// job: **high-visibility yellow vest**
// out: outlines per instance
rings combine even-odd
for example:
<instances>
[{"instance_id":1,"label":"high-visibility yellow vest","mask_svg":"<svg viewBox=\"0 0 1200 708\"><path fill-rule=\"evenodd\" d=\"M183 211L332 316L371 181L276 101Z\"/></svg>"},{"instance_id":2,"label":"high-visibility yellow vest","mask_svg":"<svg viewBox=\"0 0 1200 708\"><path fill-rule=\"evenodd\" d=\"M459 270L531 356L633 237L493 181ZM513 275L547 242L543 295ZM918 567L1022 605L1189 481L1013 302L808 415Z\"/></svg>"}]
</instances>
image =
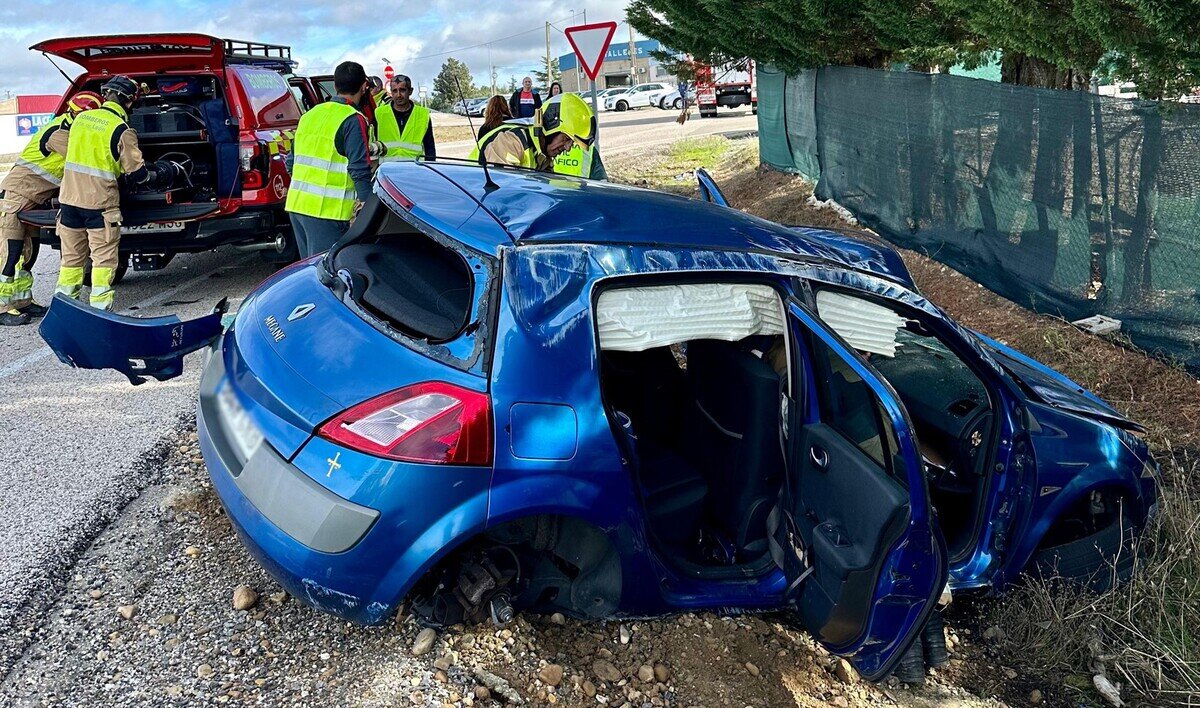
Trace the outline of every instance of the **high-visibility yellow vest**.
<instances>
[{"instance_id":1,"label":"high-visibility yellow vest","mask_svg":"<svg viewBox=\"0 0 1200 708\"><path fill-rule=\"evenodd\" d=\"M117 131L126 127L127 113L119 103L106 101L101 108L85 111L76 116L72 122L64 170L76 172L116 183L123 171L118 158L113 151L113 138Z\"/></svg>"},{"instance_id":2,"label":"high-visibility yellow vest","mask_svg":"<svg viewBox=\"0 0 1200 708\"><path fill-rule=\"evenodd\" d=\"M480 156L495 137L504 132L514 132L521 140L524 150L518 166L537 169L537 161L536 139L532 134L532 126L516 123L505 123L494 129L478 140L477 144L470 154L469 159L474 160L480 160Z\"/></svg>"},{"instance_id":3,"label":"high-visibility yellow vest","mask_svg":"<svg viewBox=\"0 0 1200 708\"><path fill-rule=\"evenodd\" d=\"M402 132L392 104L385 104L375 113L378 125L378 138L387 148L387 153L379 162L395 161L401 159L414 159L424 155L423 140L430 124L430 112L424 106L413 104L412 112Z\"/></svg>"},{"instance_id":4,"label":"high-visibility yellow vest","mask_svg":"<svg viewBox=\"0 0 1200 708\"><path fill-rule=\"evenodd\" d=\"M336 101L328 101L317 106L305 113L299 122L293 143L293 170L285 207L285 211L320 218L347 222L352 217L356 195L353 182L348 172L349 159L337 152L335 140L339 128L346 119L358 112L353 106Z\"/></svg>"},{"instance_id":5,"label":"high-visibility yellow vest","mask_svg":"<svg viewBox=\"0 0 1200 708\"><path fill-rule=\"evenodd\" d=\"M558 155L554 161L554 172L560 174L590 178L596 148L592 146L585 150L576 144L569 150Z\"/></svg>"},{"instance_id":6,"label":"high-visibility yellow vest","mask_svg":"<svg viewBox=\"0 0 1200 708\"><path fill-rule=\"evenodd\" d=\"M20 155L16 162L16 166L22 166L52 184L59 185L64 174L65 158L52 150L47 149L43 153L43 141L52 131L59 129L65 124L69 123L69 115L64 113L40 128L27 145Z\"/></svg>"}]
</instances>

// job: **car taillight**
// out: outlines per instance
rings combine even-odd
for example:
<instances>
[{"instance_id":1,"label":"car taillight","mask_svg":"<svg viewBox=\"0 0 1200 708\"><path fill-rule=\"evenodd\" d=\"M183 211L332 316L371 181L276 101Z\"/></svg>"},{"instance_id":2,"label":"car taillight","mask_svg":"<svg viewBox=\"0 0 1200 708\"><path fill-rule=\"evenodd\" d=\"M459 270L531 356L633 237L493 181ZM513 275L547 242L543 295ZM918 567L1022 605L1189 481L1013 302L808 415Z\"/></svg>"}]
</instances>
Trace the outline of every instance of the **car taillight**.
<instances>
[{"instance_id":1,"label":"car taillight","mask_svg":"<svg viewBox=\"0 0 1200 708\"><path fill-rule=\"evenodd\" d=\"M242 141L240 145L239 153L242 176L242 188L247 189L259 189L265 185L265 177L262 167L260 157L264 154L263 150L264 144L260 141Z\"/></svg>"},{"instance_id":2,"label":"car taillight","mask_svg":"<svg viewBox=\"0 0 1200 708\"><path fill-rule=\"evenodd\" d=\"M391 179L386 177L379 180L384 191L404 209L410 212L414 204L406 195L401 192Z\"/></svg>"},{"instance_id":3,"label":"car taillight","mask_svg":"<svg viewBox=\"0 0 1200 708\"><path fill-rule=\"evenodd\" d=\"M361 452L400 461L438 464L471 465L490 465L492 461L492 435L491 406L487 394L473 391L443 382L427 382L408 386L376 397L353 407L323 424L317 432L320 437Z\"/></svg>"}]
</instances>

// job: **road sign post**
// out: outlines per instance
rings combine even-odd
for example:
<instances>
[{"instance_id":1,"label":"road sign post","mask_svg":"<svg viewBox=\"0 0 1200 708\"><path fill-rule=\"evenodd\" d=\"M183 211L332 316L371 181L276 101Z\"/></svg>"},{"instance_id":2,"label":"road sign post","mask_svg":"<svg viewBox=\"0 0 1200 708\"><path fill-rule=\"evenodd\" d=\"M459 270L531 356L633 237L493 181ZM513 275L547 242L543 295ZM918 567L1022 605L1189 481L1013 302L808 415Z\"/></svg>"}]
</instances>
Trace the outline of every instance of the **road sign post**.
<instances>
[{"instance_id":1,"label":"road sign post","mask_svg":"<svg viewBox=\"0 0 1200 708\"><path fill-rule=\"evenodd\" d=\"M597 133L595 143L599 145L598 101L596 94L596 80L608 49L617 27L616 22L605 22L579 25L566 28L564 32L576 55L582 68L590 80L591 96L593 111L597 119Z\"/></svg>"}]
</instances>

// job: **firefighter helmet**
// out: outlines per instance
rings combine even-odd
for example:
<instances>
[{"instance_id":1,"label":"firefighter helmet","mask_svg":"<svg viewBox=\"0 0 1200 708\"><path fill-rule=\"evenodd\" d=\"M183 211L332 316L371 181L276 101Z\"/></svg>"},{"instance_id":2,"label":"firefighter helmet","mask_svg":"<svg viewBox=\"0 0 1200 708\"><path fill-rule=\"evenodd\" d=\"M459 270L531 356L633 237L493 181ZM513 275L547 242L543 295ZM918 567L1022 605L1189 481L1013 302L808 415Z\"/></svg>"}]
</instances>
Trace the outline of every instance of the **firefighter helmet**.
<instances>
[{"instance_id":1,"label":"firefighter helmet","mask_svg":"<svg viewBox=\"0 0 1200 708\"><path fill-rule=\"evenodd\" d=\"M73 117L87 110L95 109L101 107L103 101L100 95L92 91L80 91L72 97L68 103L67 108L68 113Z\"/></svg>"},{"instance_id":2,"label":"firefighter helmet","mask_svg":"<svg viewBox=\"0 0 1200 708\"><path fill-rule=\"evenodd\" d=\"M101 88L102 93L115 93L124 100L129 101L133 101L138 97L140 90L139 86L134 81L127 77L122 75L117 75L109 79Z\"/></svg>"},{"instance_id":3,"label":"firefighter helmet","mask_svg":"<svg viewBox=\"0 0 1200 708\"><path fill-rule=\"evenodd\" d=\"M539 121L542 133L548 137L556 133L563 133L567 135L582 148L588 149L595 140L597 129L595 117L587 103L577 94L563 93L548 99L541 108Z\"/></svg>"}]
</instances>

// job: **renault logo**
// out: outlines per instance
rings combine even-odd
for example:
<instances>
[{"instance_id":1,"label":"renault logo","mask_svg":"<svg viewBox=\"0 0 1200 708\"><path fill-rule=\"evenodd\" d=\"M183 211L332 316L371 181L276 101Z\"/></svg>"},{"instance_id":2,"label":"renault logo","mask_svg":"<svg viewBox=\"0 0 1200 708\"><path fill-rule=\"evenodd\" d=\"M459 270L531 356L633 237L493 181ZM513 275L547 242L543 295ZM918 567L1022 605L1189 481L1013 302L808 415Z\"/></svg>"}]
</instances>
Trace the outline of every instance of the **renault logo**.
<instances>
[{"instance_id":1,"label":"renault logo","mask_svg":"<svg viewBox=\"0 0 1200 708\"><path fill-rule=\"evenodd\" d=\"M298 306L291 312L287 318L288 322L296 321L306 316L315 309L315 305L311 303L307 303Z\"/></svg>"}]
</instances>

